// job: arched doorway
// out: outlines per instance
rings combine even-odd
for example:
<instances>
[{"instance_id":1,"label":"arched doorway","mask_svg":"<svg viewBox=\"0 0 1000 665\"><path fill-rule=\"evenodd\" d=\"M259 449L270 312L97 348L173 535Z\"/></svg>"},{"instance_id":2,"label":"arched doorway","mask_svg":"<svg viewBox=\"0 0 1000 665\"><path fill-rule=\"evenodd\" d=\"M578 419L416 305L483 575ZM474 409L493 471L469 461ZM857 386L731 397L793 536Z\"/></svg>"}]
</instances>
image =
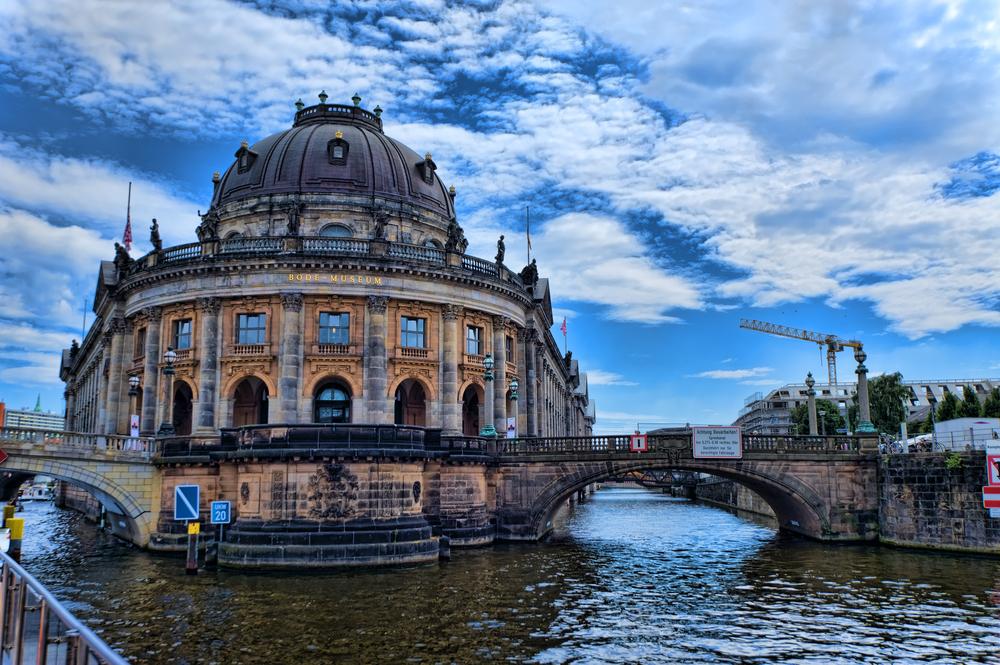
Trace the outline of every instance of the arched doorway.
<instances>
[{"instance_id":1,"label":"arched doorway","mask_svg":"<svg viewBox=\"0 0 1000 665\"><path fill-rule=\"evenodd\" d=\"M313 422L320 423L351 423L351 397L349 388L345 385L338 381L330 381L320 385L314 396L314 407Z\"/></svg>"},{"instance_id":2,"label":"arched doorway","mask_svg":"<svg viewBox=\"0 0 1000 665\"><path fill-rule=\"evenodd\" d=\"M423 387L417 380L407 379L400 384L395 393L395 414L394 423L399 424L421 426L426 426L426 395Z\"/></svg>"},{"instance_id":3,"label":"arched doorway","mask_svg":"<svg viewBox=\"0 0 1000 665\"><path fill-rule=\"evenodd\" d=\"M236 388L234 396L233 415L233 426L238 427L257 424L266 424L268 420L268 390L266 384L257 377L248 377L240 382Z\"/></svg>"},{"instance_id":4,"label":"arched doorway","mask_svg":"<svg viewBox=\"0 0 1000 665\"><path fill-rule=\"evenodd\" d=\"M464 435L469 436L478 436L480 432L481 422L480 414L481 412L482 400L480 396L481 389L477 385L473 384L467 387L463 393L462 400L462 430Z\"/></svg>"},{"instance_id":5,"label":"arched doorway","mask_svg":"<svg viewBox=\"0 0 1000 665\"><path fill-rule=\"evenodd\" d=\"M185 382L179 381L175 383L174 390L172 423L178 436L189 436L192 428L193 398L192 388Z\"/></svg>"}]
</instances>

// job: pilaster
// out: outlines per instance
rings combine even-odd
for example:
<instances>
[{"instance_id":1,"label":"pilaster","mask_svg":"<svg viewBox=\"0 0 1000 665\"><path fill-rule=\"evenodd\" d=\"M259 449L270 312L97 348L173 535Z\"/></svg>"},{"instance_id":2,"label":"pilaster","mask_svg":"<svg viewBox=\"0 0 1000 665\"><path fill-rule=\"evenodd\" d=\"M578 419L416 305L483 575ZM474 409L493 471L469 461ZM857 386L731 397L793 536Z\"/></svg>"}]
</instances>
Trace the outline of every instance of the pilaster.
<instances>
[{"instance_id":1,"label":"pilaster","mask_svg":"<svg viewBox=\"0 0 1000 665\"><path fill-rule=\"evenodd\" d=\"M201 312L197 344L200 351L199 363L198 398L194 406L194 433L203 435L215 432L216 406L218 398L218 353L220 298L206 297L197 299L197 305Z\"/></svg>"},{"instance_id":2,"label":"pilaster","mask_svg":"<svg viewBox=\"0 0 1000 665\"><path fill-rule=\"evenodd\" d=\"M119 412L122 395L122 387L124 383L123 361L124 339L126 327L124 318L119 315L110 319L107 334L110 339L109 346L109 364L105 416L103 427L103 432L109 434L116 434L119 417Z\"/></svg>"},{"instance_id":3,"label":"pilaster","mask_svg":"<svg viewBox=\"0 0 1000 665\"><path fill-rule=\"evenodd\" d=\"M494 417L493 422L499 436L505 436L506 430L506 394L507 388L505 339L508 320L504 317L496 316L492 320L492 325L493 356L495 365L494 374Z\"/></svg>"},{"instance_id":4,"label":"pilaster","mask_svg":"<svg viewBox=\"0 0 1000 665\"><path fill-rule=\"evenodd\" d=\"M277 423L293 423L298 421L298 401L301 390L303 351L303 323L302 319L303 297L302 293L281 293L282 309L282 333L280 342L278 399L280 404Z\"/></svg>"},{"instance_id":5,"label":"pilaster","mask_svg":"<svg viewBox=\"0 0 1000 665\"><path fill-rule=\"evenodd\" d=\"M386 330L386 314L388 302L387 296L368 296L366 318L366 343L363 367L365 400L367 405L367 421L376 424L385 424L391 422L391 415L388 409L387 387Z\"/></svg>"},{"instance_id":6,"label":"pilaster","mask_svg":"<svg viewBox=\"0 0 1000 665\"><path fill-rule=\"evenodd\" d=\"M158 307L149 307L142 311L147 323L143 381L143 395L140 431L142 436L151 436L155 434L157 423L157 417L159 373L160 340L162 320L162 309Z\"/></svg>"},{"instance_id":7,"label":"pilaster","mask_svg":"<svg viewBox=\"0 0 1000 665\"><path fill-rule=\"evenodd\" d=\"M442 404L443 426L445 433L452 434L457 434L461 432L461 404L458 392L458 367L461 360L461 349L459 345L458 330L458 319L462 308L448 304L442 308L443 330L442 372L442 386L440 399Z\"/></svg>"}]
</instances>

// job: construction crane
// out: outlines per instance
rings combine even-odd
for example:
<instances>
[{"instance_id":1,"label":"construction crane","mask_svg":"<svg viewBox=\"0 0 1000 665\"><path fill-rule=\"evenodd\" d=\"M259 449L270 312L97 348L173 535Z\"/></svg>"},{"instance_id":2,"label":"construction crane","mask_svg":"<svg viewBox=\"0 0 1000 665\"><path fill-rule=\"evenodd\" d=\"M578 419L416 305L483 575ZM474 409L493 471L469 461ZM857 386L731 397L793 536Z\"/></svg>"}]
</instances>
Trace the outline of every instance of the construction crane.
<instances>
[{"instance_id":1,"label":"construction crane","mask_svg":"<svg viewBox=\"0 0 1000 665\"><path fill-rule=\"evenodd\" d=\"M836 353L842 351L847 347L854 348L856 356L862 353L863 345L859 340L843 340L834 335L821 333L755 320L741 319L739 324L741 328L763 332L775 335L804 340L818 344L821 348L825 347L828 370L829 383L832 388L837 382Z\"/></svg>"}]
</instances>

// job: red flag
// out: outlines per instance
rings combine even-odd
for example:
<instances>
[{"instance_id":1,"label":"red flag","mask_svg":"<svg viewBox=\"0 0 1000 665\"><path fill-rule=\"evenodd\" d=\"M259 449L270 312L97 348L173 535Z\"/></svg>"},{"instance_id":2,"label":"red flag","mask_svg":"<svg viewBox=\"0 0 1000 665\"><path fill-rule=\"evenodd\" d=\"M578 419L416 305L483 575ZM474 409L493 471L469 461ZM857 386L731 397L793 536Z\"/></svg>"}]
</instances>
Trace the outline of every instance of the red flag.
<instances>
[{"instance_id":1,"label":"red flag","mask_svg":"<svg viewBox=\"0 0 1000 665\"><path fill-rule=\"evenodd\" d=\"M126 252L130 252L132 244L132 233L130 215L130 206L131 182L129 182L127 212L127 218L123 236L123 240L122 244L124 245Z\"/></svg>"},{"instance_id":2,"label":"red flag","mask_svg":"<svg viewBox=\"0 0 1000 665\"><path fill-rule=\"evenodd\" d=\"M565 316L564 319L561 325L560 330L564 336L567 334L567 321Z\"/></svg>"}]
</instances>

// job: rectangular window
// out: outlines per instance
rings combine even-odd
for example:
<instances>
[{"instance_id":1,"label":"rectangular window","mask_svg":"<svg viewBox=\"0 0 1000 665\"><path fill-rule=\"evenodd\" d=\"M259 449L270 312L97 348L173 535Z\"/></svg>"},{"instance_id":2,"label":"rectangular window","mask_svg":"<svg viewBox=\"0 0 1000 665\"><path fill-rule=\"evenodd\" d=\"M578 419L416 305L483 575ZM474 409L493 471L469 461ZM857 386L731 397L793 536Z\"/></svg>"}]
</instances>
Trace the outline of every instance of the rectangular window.
<instances>
[{"instance_id":1,"label":"rectangular window","mask_svg":"<svg viewBox=\"0 0 1000 665\"><path fill-rule=\"evenodd\" d=\"M471 326L467 326L467 331L466 340L467 344L466 353L470 355L482 355L481 350L482 328Z\"/></svg>"},{"instance_id":2,"label":"rectangular window","mask_svg":"<svg viewBox=\"0 0 1000 665\"><path fill-rule=\"evenodd\" d=\"M144 327L137 330L135 338L134 352L133 355L136 358L144 357L145 353L146 339L146 328Z\"/></svg>"},{"instance_id":3,"label":"rectangular window","mask_svg":"<svg viewBox=\"0 0 1000 665\"><path fill-rule=\"evenodd\" d=\"M514 339L510 336L505 336L505 358L507 362L511 363L515 363L514 356Z\"/></svg>"},{"instance_id":4,"label":"rectangular window","mask_svg":"<svg viewBox=\"0 0 1000 665\"><path fill-rule=\"evenodd\" d=\"M319 344L330 344L347 345L349 342L349 312L339 313L321 312L319 319Z\"/></svg>"},{"instance_id":5,"label":"rectangular window","mask_svg":"<svg viewBox=\"0 0 1000 665\"><path fill-rule=\"evenodd\" d=\"M266 344L266 314L262 313L256 313L252 314L238 314L236 337L236 343L240 345Z\"/></svg>"},{"instance_id":6,"label":"rectangular window","mask_svg":"<svg viewBox=\"0 0 1000 665\"><path fill-rule=\"evenodd\" d=\"M404 316L401 317L400 332L400 342L402 347L415 348L425 348L425 319L419 318L413 318Z\"/></svg>"},{"instance_id":7,"label":"rectangular window","mask_svg":"<svg viewBox=\"0 0 1000 665\"><path fill-rule=\"evenodd\" d=\"M173 322L173 328L172 345L175 350L190 349L192 342L192 319L181 319Z\"/></svg>"}]
</instances>

